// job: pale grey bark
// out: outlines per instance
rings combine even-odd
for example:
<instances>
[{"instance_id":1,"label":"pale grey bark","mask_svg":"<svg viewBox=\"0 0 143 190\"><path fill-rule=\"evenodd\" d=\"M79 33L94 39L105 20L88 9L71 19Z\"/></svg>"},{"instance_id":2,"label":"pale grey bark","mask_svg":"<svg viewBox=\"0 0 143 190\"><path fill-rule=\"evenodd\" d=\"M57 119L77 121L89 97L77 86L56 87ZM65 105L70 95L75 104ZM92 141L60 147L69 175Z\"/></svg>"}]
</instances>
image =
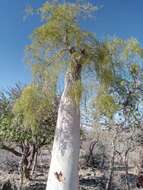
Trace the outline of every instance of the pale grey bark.
<instances>
[{"instance_id":1,"label":"pale grey bark","mask_svg":"<svg viewBox=\"0 0 143 190\"><path fill-rule=\"evenodd\" d=\"M56 130L52 153L52 157L50 167L47 185L46 190L79 190L78 169L79 152L80 148L80 116L79 105L76 104L73 99L70 95L70 91L72 84L73 86L73 80L71 72L67 72L65 79L65 86L64 91L62 95L58 112L58 117Z\"/></svg>"}]
</instances>

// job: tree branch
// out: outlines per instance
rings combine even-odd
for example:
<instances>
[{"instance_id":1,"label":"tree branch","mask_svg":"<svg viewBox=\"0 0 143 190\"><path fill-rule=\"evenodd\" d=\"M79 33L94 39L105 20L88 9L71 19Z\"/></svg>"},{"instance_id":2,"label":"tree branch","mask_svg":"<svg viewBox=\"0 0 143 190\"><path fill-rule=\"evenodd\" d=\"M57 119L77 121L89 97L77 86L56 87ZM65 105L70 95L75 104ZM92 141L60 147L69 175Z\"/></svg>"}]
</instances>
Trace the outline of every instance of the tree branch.
<instances>
[{"instance_id":1,"label":"tree branch","mask_svg":"<svg viewBox=\"0 0 143 190\"><path fill-rule=\"evenodd\" d=\"M22 155L22 154L14 149L14 148L6 146L7 145L1 144L3 145L0 145L1 150L2 149L10 152L16 156L21 157Z\"/></svg>"}]
</instances>

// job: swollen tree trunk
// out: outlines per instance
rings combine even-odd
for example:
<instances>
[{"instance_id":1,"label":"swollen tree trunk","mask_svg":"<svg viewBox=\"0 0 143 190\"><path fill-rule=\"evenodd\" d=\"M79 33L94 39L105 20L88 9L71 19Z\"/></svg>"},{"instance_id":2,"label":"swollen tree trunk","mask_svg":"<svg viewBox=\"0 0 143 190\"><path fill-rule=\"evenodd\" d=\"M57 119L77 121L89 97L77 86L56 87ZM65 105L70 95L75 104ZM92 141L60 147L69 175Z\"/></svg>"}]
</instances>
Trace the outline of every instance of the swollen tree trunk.
<instances>
[{"instance_id":1,"label":"swollen tree trunk","mask_svg":"<svg viewBox=\"0 0 143 190\"><path fill-rule=\"evenodd\" d=\"M58 114L57 125L56 129L54 142L53 146L51 163L49 173L48 179L47 186L46 190L77 190L79 189L78 170L78 164L80 145L80 116L79 105L76 104L74 100L70 95L70 91L76 79L74 78L70 72L67 72L66 76L65 77L65 86L64 91L62 95L59 107Z\"/></svg>"}]
</instances>

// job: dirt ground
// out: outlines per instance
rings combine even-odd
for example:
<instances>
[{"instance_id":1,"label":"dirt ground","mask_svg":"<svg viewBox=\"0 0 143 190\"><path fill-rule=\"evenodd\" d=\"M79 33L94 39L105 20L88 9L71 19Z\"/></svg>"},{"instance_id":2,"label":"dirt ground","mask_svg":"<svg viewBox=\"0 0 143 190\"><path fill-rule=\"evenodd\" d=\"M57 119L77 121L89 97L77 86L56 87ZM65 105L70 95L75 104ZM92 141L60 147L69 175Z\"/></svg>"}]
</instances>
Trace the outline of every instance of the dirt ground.
<instances>
[{"instance_id":1,"label":"dirt ground","mask_svg":"<svg viewBox=\"0 0 143 190\"><path fill-rule=\"evenodd\" d=\"M19 161L18 158L9 153L6 152L2 150L0 152L0 190L18 190L19 185L20 183L20 179L18 169L18 165ZM22 190L45 190L48 173L49 166L48 165L48 160L51 160L50 159L47 153L47 150L43 150L39 155L38 163L34 174L32 179L29 181L24 181L24 185ZM81 167L79 172L80 186L80 190L104 190L105 188L106 181L105 177L104 172L97 169L94 169L89 167L83 168L85 167ZM127 189L125 183L124 169L120 168L116 168L114 174L115 178L113 182L114 186L113 185L113 190L126 190ZM136 176L132 174L130 174L129 179L130 177L131 185L131 190L136 190L135 185ZM10 181L11 187L10 186L6 189L3 188L3 186L6 182ZM120 170L120 176L119 174L118 170ZM122 189L121 188L122 185Z\"/></svg>"}]
</instances>

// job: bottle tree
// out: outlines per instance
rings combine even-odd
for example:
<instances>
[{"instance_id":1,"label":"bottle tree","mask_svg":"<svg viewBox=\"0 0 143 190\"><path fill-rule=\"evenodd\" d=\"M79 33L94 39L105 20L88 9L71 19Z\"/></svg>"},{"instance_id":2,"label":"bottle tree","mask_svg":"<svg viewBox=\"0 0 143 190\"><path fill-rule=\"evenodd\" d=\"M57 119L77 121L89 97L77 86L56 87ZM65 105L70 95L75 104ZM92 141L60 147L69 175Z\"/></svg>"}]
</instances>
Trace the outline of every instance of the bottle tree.
<instances>
[{"instance_id":1,"label":"bottle tree","mask_svg":"<svg viewBox=\"0 0 143 190\"><path fill-rule=\"evenodd\" d=\"M64 88L60 101L57 123L52 153L52 156L46 190L75 190L79 189L78 170L78 164L80 145L80 103L84 87L83 88L85 72L94 72L99 80L103 85L105 90L112 84L114 76L116 72L114 66L119 65L113 59L112 54L118 46L119 41L111 42L98 42L93 34L84 30L81 26L82 22L81 19L91 15L97 8L90 4L68 3L60 3L53 1L44 3L37 11L42 20L41 26L34 30L32 34L32 43L27 48L27 56L28 60L32 65L37 80L43 77L40 73L41 68L44 67L45 75L50 81L54 79L54 84L58 86L58 82L63 74L65 79L63 86ZM54 70L57 70L58 75L53 75ZM60 64L64 69L58 69Z\"/></svg>"}]
</instances>

